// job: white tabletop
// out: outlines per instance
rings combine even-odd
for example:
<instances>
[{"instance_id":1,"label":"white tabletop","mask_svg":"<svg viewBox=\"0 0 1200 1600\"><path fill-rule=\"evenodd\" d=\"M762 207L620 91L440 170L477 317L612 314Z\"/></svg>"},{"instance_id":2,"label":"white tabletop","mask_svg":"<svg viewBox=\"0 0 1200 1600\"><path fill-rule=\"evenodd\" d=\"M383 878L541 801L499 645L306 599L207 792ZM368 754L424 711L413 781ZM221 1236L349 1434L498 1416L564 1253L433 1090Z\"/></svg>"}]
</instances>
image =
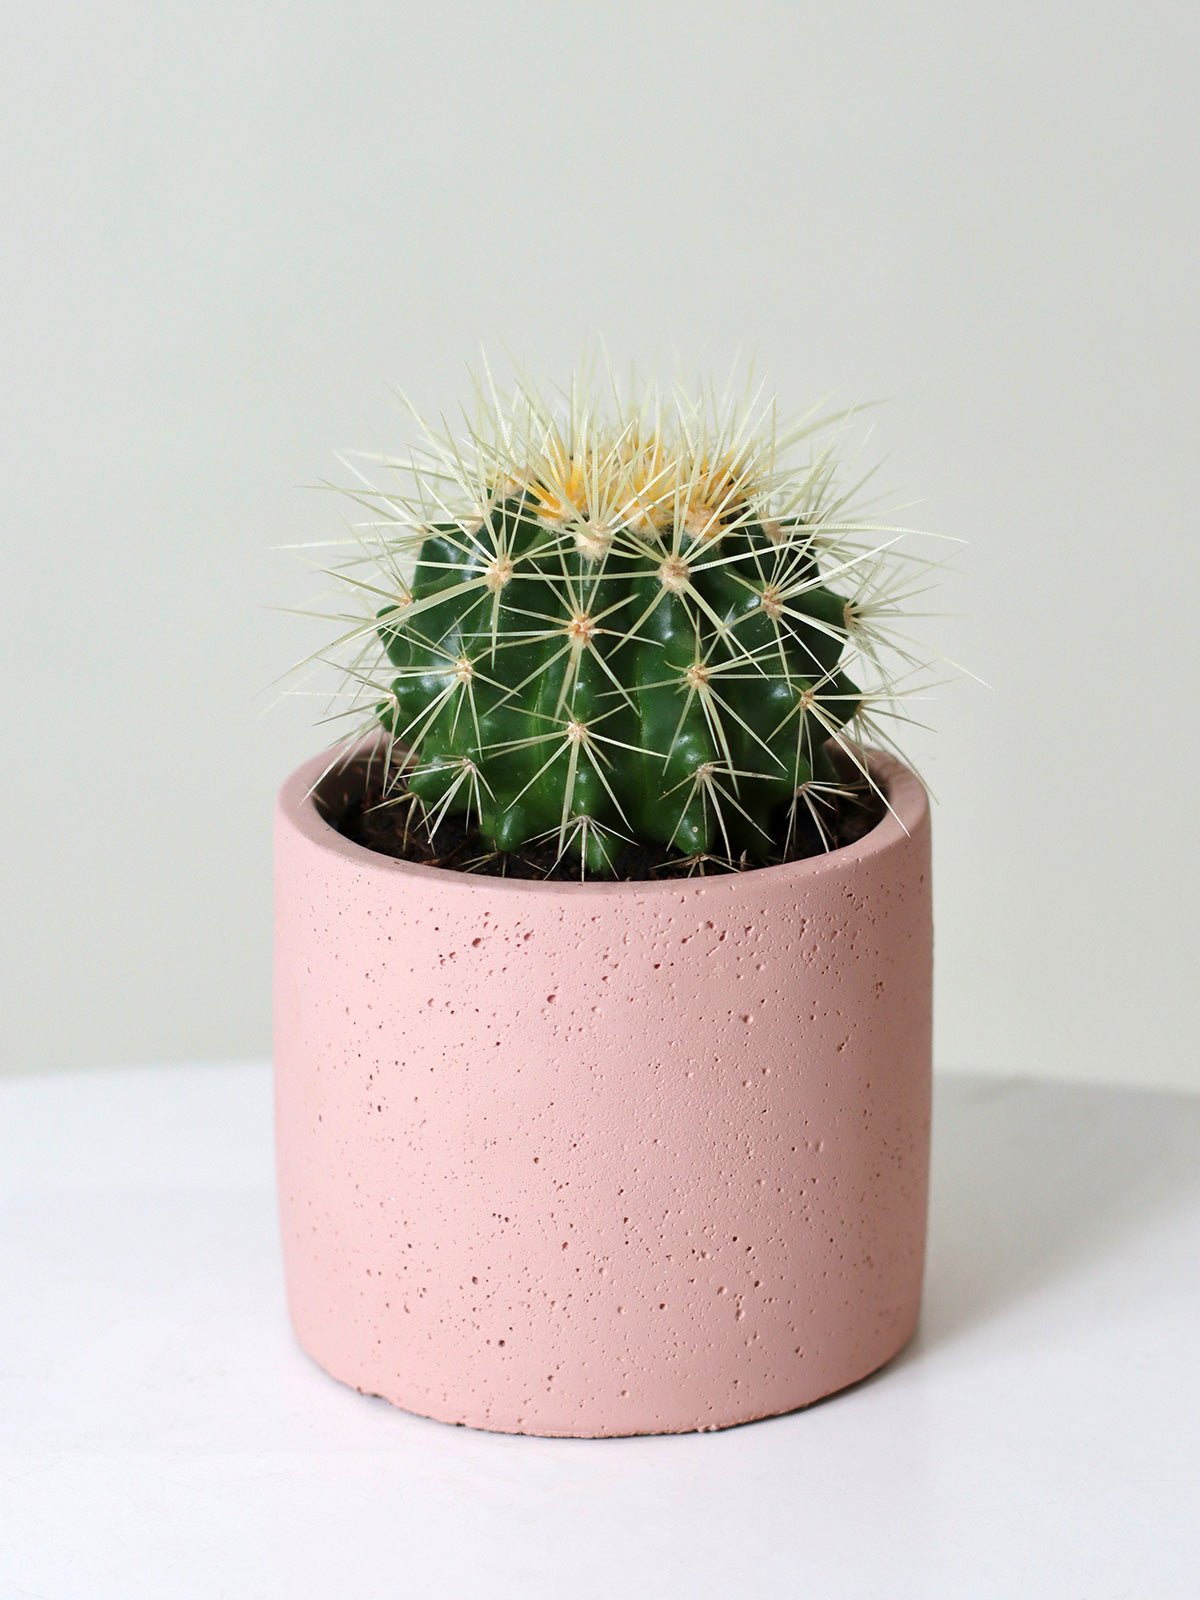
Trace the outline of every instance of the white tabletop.
<instances>
[{"instance_id":1,"label":"white tabletop","mask_svg":"<svg viewBox=\"0 0 1200 1600\"><path fill-rule=\"evenodd\" d=\"M1119 1600L1196 1600L1200 1590L1200 1098L949 1078L938 1085L930 1272L923 1326L916 1343L883 1374L809 1411L716 1434L590 1442L494 1436L421 1420L335 1384L298 1352L284 1317L272 1195L269 1073L257 1064L98 1071L0 1084L0 1595L6 1600L220 1600L405 1597L801 1597L805 1600Z\"/></svg>"}]
</instances>

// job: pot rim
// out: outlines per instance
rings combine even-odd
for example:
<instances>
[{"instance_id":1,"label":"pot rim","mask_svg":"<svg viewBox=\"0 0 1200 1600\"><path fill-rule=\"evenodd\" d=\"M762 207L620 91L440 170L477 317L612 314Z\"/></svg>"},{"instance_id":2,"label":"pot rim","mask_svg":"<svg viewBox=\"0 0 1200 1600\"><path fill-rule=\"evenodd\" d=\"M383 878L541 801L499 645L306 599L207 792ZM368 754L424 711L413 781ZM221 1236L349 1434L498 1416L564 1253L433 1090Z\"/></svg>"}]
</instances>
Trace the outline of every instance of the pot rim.
<instances>
[{"instance_id":1,"label":"pot rim","mask_svg":"<svg viewBox=\"0 0 1200 1600\"><path fill-rule=\"evenodd\" d=\"M282 784L275 803L278 826L350 870L394 874L399 881L411 879L414 885L443 892L488 893L595 900L639 896L697 897L752 889L756 883L777 885L785 876L797 884L843 870L904 847L928 824L929 795L917 774L894 756L872 748L862 750L871 773L883 786L889 807L873 829L856 842L798 860L705 877L622 880L542 880L482 875L402 860L372 850L344 836L320 814L315 798L322 780L336 775L343 762L328 749L302 763Z\"/></svg>"}]
</instances>

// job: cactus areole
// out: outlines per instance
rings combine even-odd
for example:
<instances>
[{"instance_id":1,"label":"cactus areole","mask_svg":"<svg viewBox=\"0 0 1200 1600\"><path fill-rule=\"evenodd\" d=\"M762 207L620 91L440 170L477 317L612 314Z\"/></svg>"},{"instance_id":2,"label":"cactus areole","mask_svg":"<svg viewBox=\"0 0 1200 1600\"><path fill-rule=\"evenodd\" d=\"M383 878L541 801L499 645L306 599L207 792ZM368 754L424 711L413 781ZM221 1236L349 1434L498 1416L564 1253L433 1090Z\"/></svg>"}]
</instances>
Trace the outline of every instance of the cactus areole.
<instances>
[{"instance_id":1,"label":"cactus areole","mask_svg":"<svg viewBox=\"0 0 1200 1600\"><path fill-rule=\"evenodd\" d=\"M476 418L457 431L427 429L425 445L407 461L383 461L401 487L355 492L376 514L361 532L365 558L337 569L338 579L369 609L350 631L353 696L393 738L386 791L412 805L429 837L451 817L477 835L481 859L549 841L585 875L612 876L623 840L689 861L744 868L789 859L800 816L818 821L850 784L871 784L862 745L885 743L876 714L890 710L899 684L880 664L904 567L895 550L903 531L861 521L840 488L827 434L844 416L783 427L771 406L706 396L600 401L589 384L576 384L557 408L525 387L506 399L481 389Z\"/></svg>"}]
</instances>

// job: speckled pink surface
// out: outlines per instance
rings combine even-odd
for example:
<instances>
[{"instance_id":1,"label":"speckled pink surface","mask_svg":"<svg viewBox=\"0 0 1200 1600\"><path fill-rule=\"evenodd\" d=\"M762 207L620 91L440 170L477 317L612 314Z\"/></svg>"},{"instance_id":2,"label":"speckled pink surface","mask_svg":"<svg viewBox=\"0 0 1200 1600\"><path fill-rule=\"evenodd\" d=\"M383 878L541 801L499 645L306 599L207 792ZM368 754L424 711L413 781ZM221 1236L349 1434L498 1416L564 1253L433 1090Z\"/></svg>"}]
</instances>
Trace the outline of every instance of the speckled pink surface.
<instances>
[{"instance_id":1,"label":"speckled pink surface","mask_svg":"<svg viewBox=\"0 0 1200 1600\"><path fill-rule=\"evenodd\" d=\"M592 1436L718 1428L803 1406L872 1372L905 1345L918 1320L926 1221L930 1099L931 933L928 808L921 784L901 766L879 759L894 811L863 842L808 861L707 880L588 885L497 880L390 861L339 836L305 795L323 766L318 758L283 786L277 812L275 1048L278 1185L289 1309L301 1345L336 1378L428 1417L508 1432Z\"/></svg>"}]
</instances>

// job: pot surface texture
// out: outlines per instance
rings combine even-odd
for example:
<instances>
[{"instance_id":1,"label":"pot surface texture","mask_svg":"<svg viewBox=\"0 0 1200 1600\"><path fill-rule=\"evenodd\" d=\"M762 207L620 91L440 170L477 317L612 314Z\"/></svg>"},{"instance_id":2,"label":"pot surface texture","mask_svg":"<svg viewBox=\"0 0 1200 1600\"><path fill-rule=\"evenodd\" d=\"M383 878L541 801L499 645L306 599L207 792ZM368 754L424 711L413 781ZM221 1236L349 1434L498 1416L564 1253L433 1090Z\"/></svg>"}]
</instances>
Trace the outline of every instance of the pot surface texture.
<instances>
[{"instance_id":1,"label":"pot surface texture","mask_svg":"<svg viewBox=\"0 0 1200 1600\"><path fill-rule=\"evenodd\" d=\"M335 1378L431 1418L508 1432L587 1437L720 1428L806 1405L873 1372L909 1340L919 1313L926 1229L931 1071L931 891L928 803L920 781L895 761L871 757L893 809L861 842L805 861L715 877L632 883L543 883L477 876L390 860L348 841L324 820L311 792L329 757L306 764L282 788L276 818L275 1062L277 1167L289 1312L302 1347Z\"/></svg>"}]
</instances>

